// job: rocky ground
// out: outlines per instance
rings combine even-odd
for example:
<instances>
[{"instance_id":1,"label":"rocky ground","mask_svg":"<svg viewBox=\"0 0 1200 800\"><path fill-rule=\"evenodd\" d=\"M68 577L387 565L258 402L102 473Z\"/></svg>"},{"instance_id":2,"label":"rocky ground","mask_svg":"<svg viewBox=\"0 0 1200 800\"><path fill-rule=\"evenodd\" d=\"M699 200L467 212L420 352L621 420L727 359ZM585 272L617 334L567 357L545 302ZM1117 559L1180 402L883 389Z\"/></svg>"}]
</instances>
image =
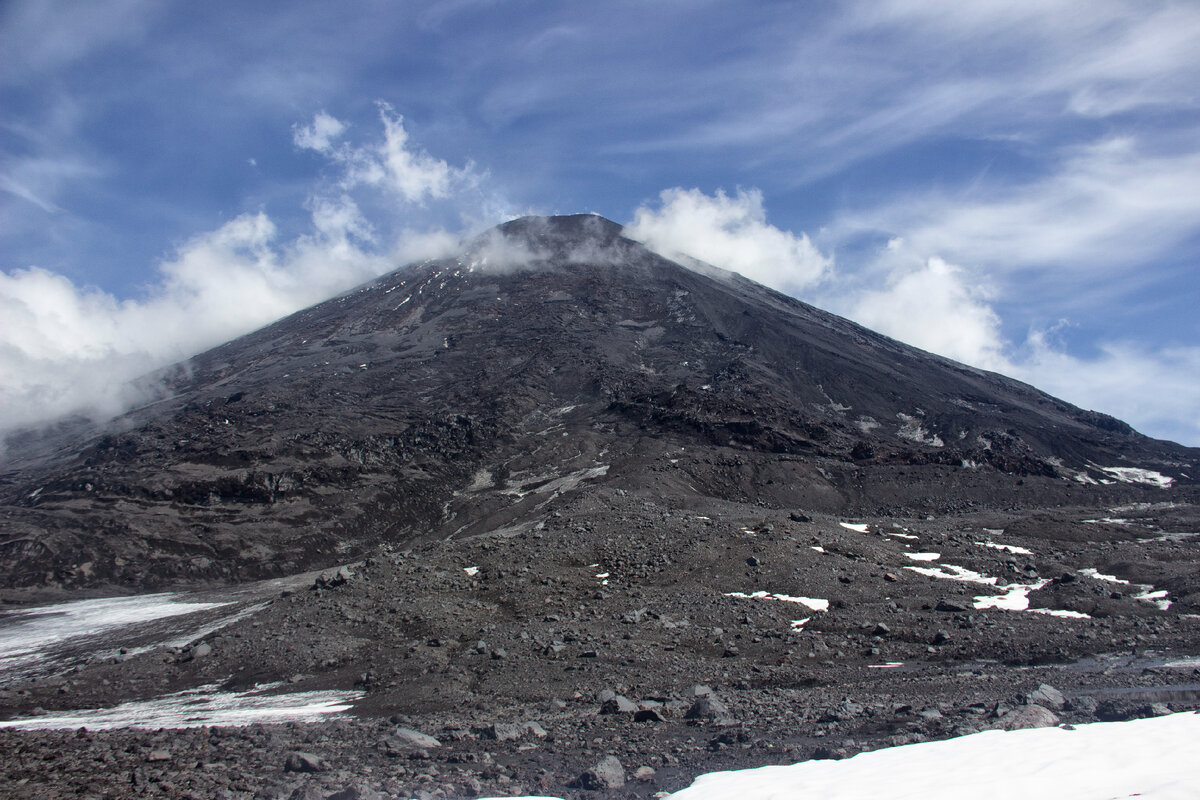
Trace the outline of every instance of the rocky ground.
<instances>
[{"instance_id":1,"label":"rocky ground","mask_svg":"<svg viewBox=\"0 0 1200 800\"><path fill-rule=\"evenodd\" d=\"M683 509L644 492L588 485L546 501L538 520L480 535L388 548L343 569L247 593L237 602L258 609L225 627L177 646L86 658L7 681L0 696L4 717L49 718L61 710L104 707L215 683L230 692L278 683L275 693L336 689L359 692L349 717L321 722L163 730L0 730L0 794L12 797L374 797L471 797L527 793L575 797L649 797L683 788L700 772L820 758L843 758L864 750L1005 727L1124 719L1200 707L1200 507L1181 492L1160 491L1123 506L964 513L931 517L845 518L718 501ZM992 609L980 597L1008 597Z\"/></svg>"}]
</instances>

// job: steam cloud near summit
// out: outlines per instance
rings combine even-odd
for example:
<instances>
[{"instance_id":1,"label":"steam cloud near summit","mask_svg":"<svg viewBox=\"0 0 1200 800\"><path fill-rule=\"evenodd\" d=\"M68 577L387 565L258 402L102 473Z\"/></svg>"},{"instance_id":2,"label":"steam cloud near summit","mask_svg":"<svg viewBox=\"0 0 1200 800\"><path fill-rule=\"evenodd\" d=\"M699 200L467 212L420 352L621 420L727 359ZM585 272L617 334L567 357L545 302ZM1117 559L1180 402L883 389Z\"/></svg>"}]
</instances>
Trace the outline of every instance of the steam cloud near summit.
<instances>
[{"instance_id":1,"label":"steam cloud near summit","mask_svg":"<svg viewBox=\"0 0 1200 800\"><path fill-rule=\"evenodd\" d=\"M468 232L511 216L510 207L473 163L456 167L414 146L398 113L380 103L381 135L371 141L350 141L351 126L324 112L291 130L297 150L318 154L334 171L309 195L307 229L287 237L265 211L241 215L184 243L157 268L157 280L140 299L121 299L35 266L0 274L0 434L80 413L103 419L145 400L146 387L135 389L131 382L150 371L188 357L406 263L449 253ZM989 276L895 237L866 263L842 264L834 257L836 240L822 252L823 230L812 238L770 225L762 193L754 189L709 193L677 186L663 191L656 202L637 209L624 233L672 259L685 255L741 274L927 350L1022 379L1076 404L1116 415L1140 429L1192 444L1200 444L1200 347L1153 351L1129 343L1111 342L1090 358L1075 357L1056 344L1055 330L1030 331L1020 343L1005 337ZM490 269L506 269L523 256L492 244L478 253ZM412 225L435 205L453 210L457 231L440 224Z\"/></svg>"}]
</instances>

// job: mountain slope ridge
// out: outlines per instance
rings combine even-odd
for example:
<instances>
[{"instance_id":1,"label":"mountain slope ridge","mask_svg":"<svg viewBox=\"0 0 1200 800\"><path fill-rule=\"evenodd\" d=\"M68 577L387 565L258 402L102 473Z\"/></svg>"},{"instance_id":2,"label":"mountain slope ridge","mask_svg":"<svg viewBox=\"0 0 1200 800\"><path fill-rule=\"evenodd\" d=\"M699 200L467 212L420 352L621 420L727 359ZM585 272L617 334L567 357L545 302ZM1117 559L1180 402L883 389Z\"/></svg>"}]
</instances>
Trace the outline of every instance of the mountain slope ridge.
<instances>
[{"instance_id":1,"label":"mountain slope ridge","mask_svg":"<svg viewBox=\"0 0 1200 800\"><path fill-rule=\"evenodd\" d=\"M555 496L601 482L637 492L722 498L828 512L899 513L1139 497L1156 487L1119 484L1116 477L1193 485L1200 451L1144 438L1116 420L1071 406L1022 383L918 350L735 275L687 269L622 236L620 226L592 215L514 220L477 237L455 258L410 265L196 357L167 373L171 396L125 415L110 433L94 435L76 450L12 463L1 480L7 521L0 547L10 586L162 585L205 580L233 581L337 563L379 542L473 534L500 526L533 523Z\"/></svg>"}]
</instances>

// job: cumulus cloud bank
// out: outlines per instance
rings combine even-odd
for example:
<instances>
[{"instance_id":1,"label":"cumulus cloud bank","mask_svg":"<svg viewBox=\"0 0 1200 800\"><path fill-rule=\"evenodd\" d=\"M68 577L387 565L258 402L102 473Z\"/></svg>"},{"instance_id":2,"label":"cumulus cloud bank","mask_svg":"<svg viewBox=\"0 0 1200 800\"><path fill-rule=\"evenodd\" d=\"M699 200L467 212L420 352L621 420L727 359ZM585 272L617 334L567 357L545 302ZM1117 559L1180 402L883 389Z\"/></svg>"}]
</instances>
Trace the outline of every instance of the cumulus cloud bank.
<instances>
[{"instance_id":1,"label":"cumulus cloud bank","mask_svg":"<svg viewBox=\"0 0 1200 800\"><path fill-rule=\"evenodd\" d=\"M756 189L738 191L732 198L720 190L710 197L697 189L675 188L661 192L659 208L641 207L635 213L633 221L625 230L625 235L646 244L669 259L684 254L738 273L761 283L792 293L806 289L820 281L831 267L831 260L820 253L806 234L796 235L767 224L762 193Z\"/></svg>"},{"instance_id":2,"label":"cumulus cloud bank","mask_svg":"<svg viewBox=\"0 0 1200 800\"><path fill-rule=\"evenodd\" d=\"M157 267L157 281L142 298L122 300L97 289L76 285L65 277L34 266L0 273L0 434L72 414L105 418L146 399L147 387L135 388L131 382L150 371L185 358L345 290L404 263L448 253L460 238L441 229L401 230L383 242L350 193L361 186L393 192L409 204L451 195L456 184L473 180L473 173L409 148L401 119L382 105L383 139L355 147L340 141L348 126L323 112L293 131L296 146L321 152L342 170L334 190L309 197L309 230L285 239L266 212L243 214L213 230L193 237Z\"/></svg>"}]
</instances>

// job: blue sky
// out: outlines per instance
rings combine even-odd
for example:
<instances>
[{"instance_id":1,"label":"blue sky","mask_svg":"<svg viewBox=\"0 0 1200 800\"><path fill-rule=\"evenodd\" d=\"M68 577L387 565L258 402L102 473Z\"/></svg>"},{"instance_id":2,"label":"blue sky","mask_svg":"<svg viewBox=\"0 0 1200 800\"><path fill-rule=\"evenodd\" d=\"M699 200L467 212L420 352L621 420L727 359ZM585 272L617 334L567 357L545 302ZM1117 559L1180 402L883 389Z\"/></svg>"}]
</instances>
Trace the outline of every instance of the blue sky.
<instances>
[{"instance_id":1,"label":"blue sky","mask_svg":"<svg viewBox=\"0 0 1200 800\"><path fill-rule=\"evenodd\" d=\"M1200 5L1185 2L876 0L872 2L303 2L292 3L7 0L0 16L0 429L83 409L102 416L138 399L125 380L228 339L395 266L445 250L463 235L517 214L597 211L664 253L682 252L725 266L916 345L1028 381L1076 404L1118 415L1148 434L1200 445L1200 159Z\"/></svg>"}]
</instances>

